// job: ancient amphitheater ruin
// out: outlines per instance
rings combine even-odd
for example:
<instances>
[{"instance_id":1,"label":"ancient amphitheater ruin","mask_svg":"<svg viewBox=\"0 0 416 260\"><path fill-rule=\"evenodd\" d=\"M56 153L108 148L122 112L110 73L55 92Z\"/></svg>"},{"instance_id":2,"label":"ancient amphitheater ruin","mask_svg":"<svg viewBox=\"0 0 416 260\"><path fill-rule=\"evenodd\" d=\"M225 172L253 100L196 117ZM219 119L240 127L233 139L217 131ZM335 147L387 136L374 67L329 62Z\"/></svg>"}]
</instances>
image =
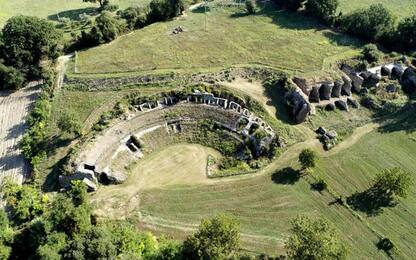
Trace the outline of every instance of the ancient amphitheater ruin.
<instances>
[{"instance_id":1,"label":"ancient amphitheater ruin","mask_svg":"<svg viewBox=\"0 0 416 260\"><path fill-rule=\"evenodd\" d=\"M98 183L107 184L122 184L126 179L125 167L161 147L180 142L196 142L195 138L200 130L197 126L198 122L209 120L215 123L222 133L226 133L221 138L232 140L237 143L243 144L245 138L254 138L252 129L259 129L265 133L258 142L258 151L265 147L269 147L276 138L276 134L271 126L238 103L224 98L216 97L211 93L195 92L182 101L175 97L167 96L152 102L146 102L136 105L136 111L126 116L125 120L120 119L102 133L87 142L72 164L72 172L67 175L61 175L59 180L62 187L68 188L71 181L75 179L84 181L91 191L96 190Z\"/></svg>"}]
</instances>

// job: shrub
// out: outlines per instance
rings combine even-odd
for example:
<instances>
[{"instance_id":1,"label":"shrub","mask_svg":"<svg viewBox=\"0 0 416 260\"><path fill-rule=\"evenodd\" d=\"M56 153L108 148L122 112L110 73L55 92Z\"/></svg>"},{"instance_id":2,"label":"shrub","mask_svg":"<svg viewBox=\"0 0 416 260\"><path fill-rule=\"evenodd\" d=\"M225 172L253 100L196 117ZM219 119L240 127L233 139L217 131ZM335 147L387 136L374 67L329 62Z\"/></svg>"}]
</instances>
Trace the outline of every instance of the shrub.
<instances>
[{"instance_id":1,"label":"shrub","mask_svg":"<svg viewBox=\"0 0 416 260\"><path fill-rule=\"evenodd\" d=\"M305 10L306 12L320 20L325 22L331 24L333 23L337 8L338 8L339 2L338 0L310 0L306 2L305 6Z\"/></svg>"},{"instance_id":2,"label":"shrub","mask_svg":"<svg viewBox=\"0 0 416 260\"><path fill-rule=\"evenodd\" d=\"M394 245L390 239L388 238L384 238L380 240L377 244L377 248L384 251L388 253L392 250L394 249Z\"/></svg>"},{"instance_id":3,"label":"shrub","mask_svg":"<svg viewBox=\"0 0 416 260\"><path fill-rule=\"evenodd\" d=\"M150 12L148 16L148 23L152 23L160 21L165 21L182 14L185 9L185 4L183 0L152 0L150 3L149 8L150 6Z\"/></svg>"},{"instance_id":4,"label":"shrub","mask_svg":"<svg viewBox=\"0 0 416 260\"><path fill-rule=\"evenodd\" d=\"M119 13L120 17L126 20L127 26L130 30L137 28L141 28L145 26L146 25L147 15L146 11L144 9L137 7L130 7L120 12Z\"/></svg>"},{"instance_id":5,"label":"shrub","mask_svg":"<svg viewBox=\"0 0 416 260\"><path fill-rule=\"evenodd\" d=\"M393 31L394 22L394 18L389 10L385 8L382 4L374 4L365 9L360 10L343 17L341 20L341 28L345 31L351 34L373 42L378 41L389 34Z\"/></svg>"},{"instance_id":6,"label":"shrub","mask_svg":"<svg viewBox=\"0 0 416 260\"><path fill-rule=\"evenodd\" d=\"M256 12L256 5L254 0L247 0L245 1L245 5L247 13L248 14L255 14Z\"/></svg>"},{"instance_id":7,"label":"shrub","mask_svg":"<svg viewBox=\"0 0 416 260\"><path fill-rule=\"evenodd\" d=\"M59 119L57 125L60 130L71 134L72 133L77 135L81 135L82 128L81 123L79 118L76 114L67 112L64 112Z\"/></svg>"},{"instance_id":8,"label":"shrub","mask_svg":"<svg viewBox=\"0 0 416 260\"><path fill-rule=\"evenodd\" d=\"M367 62L371 63L379 61L379 60L382 56L382 53L378 50L377 45L373 44L368 44L364 46L362 52L363 57Z\"/></svg>"},{"instance_id":9,"label":"shrub","mask_svg":"<svg viewBox=\"0 0 416 260\"><path fill-rule=\"evenodd\" d=\"M320 192L327 189L328 185L325 180L321 179L318 179L316 182L311 185L311 187L315 190L319 191Z\"/></svg>"},{"instance_id":10,"label":"shrub","mask_svg":"<svg viewBox=\"0 0 416 260\"><path fill-rule=\"evenodd\" d=\"M24 76L20 71L12 67L9 67L4 65L0 63L0 90L14 90L18 89L22 87L25 81Z\"/></svg>"}]
</instances>

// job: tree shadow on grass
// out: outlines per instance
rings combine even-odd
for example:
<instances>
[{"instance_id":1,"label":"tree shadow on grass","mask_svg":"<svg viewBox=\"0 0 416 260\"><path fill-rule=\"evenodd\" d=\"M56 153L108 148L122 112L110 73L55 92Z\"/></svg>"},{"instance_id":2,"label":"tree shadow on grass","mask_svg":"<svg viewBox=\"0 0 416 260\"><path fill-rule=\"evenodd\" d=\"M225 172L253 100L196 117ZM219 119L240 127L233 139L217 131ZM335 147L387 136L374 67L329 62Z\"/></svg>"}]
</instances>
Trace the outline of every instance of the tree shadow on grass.
<instances>
[{"instance_id":1,"label":"tree shadow on grass","mask_svg":"<svg viewBox=\"0 0 416 260\"><path fill-rule=\"evenodd\" d=\"M416 129L416 117L413 116L416 112L416 104L408 104L403 107L400 111L382 119L378 120L381 125L378 129L379 132L384 133L390 133L400 131L404 131L407 133L413 133Z\"/></svg>"},{"instance_id":2,"label":"tree shadow on grass","mask_svg":"<svg viewBox=\"0 0 416 260\"><path fill-rule=\"evenodd\" d=\"M299 181L301 174L297 171L290 167L287 167L283 169L276 172L272 174L271 178L273 182L277 184L288 185L292 185Z\"/></svg>"},{"instance_id":3,"label":"tree shadow on grass","mask_svg":"<svg viewBox=\"0 0 416 260\"><path fill-rule=\"evenodd\" d=\"M382 213L384 207L394 207L398 203L391 199L392 198L387 198L378 192L376 188L372 187L362 192L357 192L347 198L347 203L355 210L365 213L369 216L376 216Z\"/></svg>"},{"instance_id":4,"label":"tree shadow on grass","mask_svg":"<svg viewBox=\"0 0 416 260\"><path fill-rule=\"evenodd\" d=\"M264 94L270 99L267 103L267 105L272 106L274 106L276 110L275 117L283 122L287 124L294 125L295 125L293 118L290 114L289 108L286 104L285 95L285 91L279 86L270 86L268 87L264 86Z\"/></svg>"},{"instance_id":5,"label":"tree shadow on grass","mask_svg":"<svg viewBox=\"0 0 416 260\"><path fill-rule=\"evenodd\" d=\"M64 168L64 167L67 163L70 157L69 153L66 156L61 159L55 164L51 167L49 168L50 172L46 177L45 181L42 185L42 190L45 192L51 192L59 190L60 187L59 182L59 175L63 174Z\"/></svg>"},{"instance_id":6,"label":"tree shadow on grass","mask_svg":"<svg viewBox=\"0 0 416 260\"><path fill-rule=\"evenodd\" d=\"M86 8L85 8L70 10L63 11L53 15L48 16L48 18L49 20L58 21L63 18L67 18L73 21L77 21L81 20L80 15L83 14L90 15L94 15L98 14L97 8L92 7L88 7Z\"/></svg>"}]
</instances>

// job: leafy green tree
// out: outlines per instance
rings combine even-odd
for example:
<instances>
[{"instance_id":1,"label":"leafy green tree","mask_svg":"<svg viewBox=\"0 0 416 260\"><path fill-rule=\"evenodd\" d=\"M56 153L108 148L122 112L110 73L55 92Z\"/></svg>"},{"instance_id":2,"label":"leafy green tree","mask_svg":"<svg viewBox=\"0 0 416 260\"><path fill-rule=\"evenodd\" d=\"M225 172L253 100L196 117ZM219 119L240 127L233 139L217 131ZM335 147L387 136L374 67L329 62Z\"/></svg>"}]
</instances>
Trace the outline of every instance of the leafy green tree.
<instances>
[{"instance_id":1,"label":"leafy green tree","mask_svg":"<svg viewBox=\"0 0 416 260\"><path fill-rule=\"evenodd\" d=\"M90 229L92 225L91 222L91 210L88 204L82 204L78 206L75 206L71 198L69 198L63 194L59 194L54 200L51 208L47 215L47 219L51 224L53 228L52 230L58 232L62 232L66 234L71 237L73 237L77 234L84 233Z\"/></svg>"},{"instance_id":2,"label":"leafy green tree","mask_svg":"<svg viewBox=\"0 0 416 260\"><path fill-rule=\"evenodd\" d=\"M289 238L285 245L288 255L292 259L317 259L321 260L332 259L346 259L347 252L346 248L339 238L339 235L335 228L325 219L320 219L314 220L305 216L299 216L292 220L290 232L291 233Z\"/></svg>"},{"instance_id":3,"label":"leafy green tree","mask_svg":"<svg viewBox=\"0 0 416 260\"><path fill-rule=\"evenodd\" d=\"M305 5L305 8L306 12L320 20L329 23L333 24L332 23L336 14L337 9L339 4L339 0L308 0Z\"/></svg>"},{"instance_id":4,"label":"leafy green tree","mask_svg":"<svg viewBox=\"0 0 416 260\"><path fill-rule=\"evenodd\" d=\"M395 20L393 16L389 10L385 8L382 4L374 4L365 9L359 10L345 16L341 20L341 28L345 31L351 34L362 38L371 41L378 41L385 37L392 32Z\"/></svg>"},{"instance_id":5,"label":"leafy green tree","mask_svg":"<svg viewBox=\"0 0 416 260\"><path fill-rule=\"evenodd\" d=\"M300 154L299 155L299 161L303 169L308 169L312 168L316 166L317 158L317 153L312 150L308 148L303 150L302 150Z\"/></svg>"},{"instance_id":6,"label":"leafy green tree","mask_svg":"<svg viewBox=\"0 0 416 260\"><path fill-rule=\"evenodd\" d=\"M399 23L397 30L397 34L396 38L397 42L395 42L395 44L399 43L400 47L399 49L406 51L415 51L416 49L416 15L412 15L414 16L408 17L406 18Z\"/></svg>"},{"instance_id":7,"label":"leafy green tree","mask_svg":"<svg viewBox=\"0 0 416 260\"><path fill-rule=\"evenodd\" d=\"M18 89L22 87L25 81L24 76L20 71L10 66L6 66L0 63L0 89L7 90L14 90Z\"/></svg>"},{"instance_id":8,"label":"leafy green tree","mask_svg":"<svg viewBox=\"0 0 416 260\"><path fill-rule=\"evenodd\" d=\"M177 16L181 15L185 9L185 4L184 0L152 0L150 3L149 8L150 6L150 11L148 17L148 23L152 23L162 21L166 21Z\"/></svg>"},{"instance_id":9,"label":"leafy green tree","mask_svg":"<svg viewBox=\"0 0 416 260\"><path fill-rule=\"evenodd\" d=\"M147 12L143 8L137 7L129 7L129 8L119 12L120 17L126 20L127 26L130 30L132 30L136 28L141 28L145 26L147 22Z\"/></svg>"},{"instance_id":10,"label":"leafy green tree","mask_svg":"<svg viewBox=\"0 0 416 260\"><path fill-rule=\"evenodd\" d=\"M294 11L294 12L299 10L302 7L305 0L278 0L278 5L289 10Z\"/></svg>"},{"instance_id":11,"label":"leafy green tree","mask_svg":"<svg viewBox=\"0 0 416 260\"><path fill-rule=\"evenodd\" d=\"M78 136L81 135L82 129L81 123L79 118L76 114L68 112L64 112L61 116L58 121L57 125L60 130L64 132L71 133L78 135Z\"/></svg>"},{"instance_id":12,"label":"leafy green tree","mask_svg":"<svg viewBox=\"0 0 416 260\"><path fill-rule=\"evenodd\" d=\"M6 199L7 204L12 210L14 219L18 222L23 223L31 220L40 215L44 212L46 204L48 201L48 197L39 193L35 188L29 185L20 185L10 182L6 182L2 187L2 191Z\"/></svg>"},{"instance_id":13,"label":"leafy green tree","mask_svg":"<svg viewBox=\"0 0 416 260\"><path fill-rule=\"evenodd\" d=\"M396 168L387 169L378 174L375 178L373 188L376 189L378 195L383 197L387 199L392 199L396 196L406 198L411 187L412 181L411 174L407 172L400 168L396 167Z\"/></svg>"},{"instance_id":14,"label":"leafy green tree","mask_svg":"<svg viewBox=\"0 0 416 260\"><path fill-rule=\"evenodd\" d=\"M59 55L62 48L61 42L62 34L53 24L43 19L29 16L16 16L9 19L4 26L2 30L3 37L3 44L1 50L1 56L4 60L4 64L8 66L12 66L20 71L29 78L39 78L42 74L42 61L46 59L56 59Z\"/></svg>"},{"instance_id":15,"label":"leafy green tree","mask_svg":"<svg viewBox=\"0 0 416 260\"><path fill-rule=\"evenodd\" d=\"M11 245L13 240L14 234L14 232L10 225L8 217L6 213L3 209L0 209L0 259L6 259L10 256L11 250Z\"/></svg>"},{"instance_id":16,"label":"leafy green tree","mask_svg":"<svg viewBox=\"0 0 416 260\"><path fill-rule=\"evenodd\" d=\"M94 27L91 29L90 36L94 42L95 41L98 44L106 43L116 39L120 31L120 25L119 21L115 18L114 18L112 14L106 11L105 11L101 13L101 15L96 18Z\"/></svg>"},{"instance_id":17,"label":"leafy green tree","mask_svg":"<svg viewBox=\"0 0 416 260\"><path fill-rule=\"evenodd\" d=\"M256 12L256 4L254 0L247 0L245 1L245 5L247 13L248 14L255 14Z\"/></svg>"},{"instance_id":18,"label":"leafy green tree","mask_svg":"<svg viewBox=\"0 0 416 260\"><path fill-rule=\"evenodd\" d=\"M186 259L225 259L233 253L238 250L240 242L240 227L238 222L234 219L226 215L219 215L211 219L203 219L198 231L194 234L188 237L184 242L184 255Z\"/></svg>"}]
</instances>

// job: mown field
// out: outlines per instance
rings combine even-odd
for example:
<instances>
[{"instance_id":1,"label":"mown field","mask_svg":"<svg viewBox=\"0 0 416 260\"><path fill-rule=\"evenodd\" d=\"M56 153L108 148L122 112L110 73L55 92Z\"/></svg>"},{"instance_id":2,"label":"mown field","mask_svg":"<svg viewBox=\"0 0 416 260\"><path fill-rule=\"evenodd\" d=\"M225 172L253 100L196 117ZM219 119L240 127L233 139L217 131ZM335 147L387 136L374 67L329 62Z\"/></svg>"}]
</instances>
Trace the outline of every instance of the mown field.
<instances>
[{"instance_id":1,"label":"mown field","mask_svg":"<svg viewBox=\"0 0 416 260\"><path fill-rule=\"evenodd\" d=\"M318 73L327 66L327 61L332 61L355 55L358 51L358 43L351 38L322 28L314 21L294 14L276 10L270 6L264 7L257 15L249 16L245 15L242 8L214 6L206 16L201 10L188 11L187 15L178 19L164 23L157 23L122 37L109 44L78 53L76 64L77 72L81 74L100 73L113 73L139 71L173 70L178 69L218 68L236 65L246 65L250 64L267 65L283 70L300 73L312 72ZM172 30L180 25L186 31L177 35L172 34ZM205 31L205 19L207 19L207 28Z\"/></svg>"},{"instance_id":2,"label":"mown field","mask_svg":"<svg viewBox=\"0 0 416 260\"><path fill-rule=\"evenodd\" d=\"M11 17L17 15L24 15L35 16L43 18L47 18L53 20L57 19L57 13L61 19L65 17L75 20L79 19L79 14L85 13L88 14L92 12L94 8L99 6L98 4L86 3L81 0L47 0L43 1L37 0L20 0L16 1L10 0L0 0L0 27ZM126 8L130 6L142 5L147 3L147 0L111 0L111 3L119 5L120 8Z\"/></svg>"},{"instance_id":3,"label":"mown field","mask_svg":"<svg viewBox=\"0 0 416 260\"><path fill-rule=\"evenodd\" d=\"M356 0L340 0L339 10L346 14L357 9L369 7L372 4L376 4L380 3L390 10L394 15L400 19L408 16L416 14L416 2L413 0Z\"/></svg>"},{"instance_id":4,"label":"mown field","mask_svg":"<svg viewBox=\"0 0 416 260\"><path fill-rule=\"evenodd\" d=\"M247 243L249 248L266 249L270 252L279 252L282 246L281 241L286 237L290 219L299 214L311 214L328 218L334 223L343 235L343 238L349 245L351 259L380 259L387 256L376 250L377 239L367 226L366 222L377 231L395 241L403 257L409 259L413 256L413 246L416 242L414 218L416 214L416 185L413 185L411 193L407 199L401 200L398 206L384 209L380 215L370 217L360 212L365 221L360 221L346 209L335 204L331 205L332 198L329 194L312 191L307 181L303 177L299 180L276 171L271 173L251 178L206 185L173 185L168 187L148 189L141 194L140 213L161 230L166 229L179 236L183 229L198 223L201 217L213 215L220 212L227 212L234 215L241 221L243 233L251 236L251 242ZM395 166L400 166L412 172L416 170L416 159L413 155L416 148L415 134L408 134L403 131L384 133L373 131L359 139L355 144L347 149L321 159L315 174L328 180L329 186L338 193L347 197L358 191L363 191L369 187L371 179L382 169ZM295 158L278 167L291 167L298 169ZM263 240L269 241L267 247Z\"/></svg>"}]
</instances>

